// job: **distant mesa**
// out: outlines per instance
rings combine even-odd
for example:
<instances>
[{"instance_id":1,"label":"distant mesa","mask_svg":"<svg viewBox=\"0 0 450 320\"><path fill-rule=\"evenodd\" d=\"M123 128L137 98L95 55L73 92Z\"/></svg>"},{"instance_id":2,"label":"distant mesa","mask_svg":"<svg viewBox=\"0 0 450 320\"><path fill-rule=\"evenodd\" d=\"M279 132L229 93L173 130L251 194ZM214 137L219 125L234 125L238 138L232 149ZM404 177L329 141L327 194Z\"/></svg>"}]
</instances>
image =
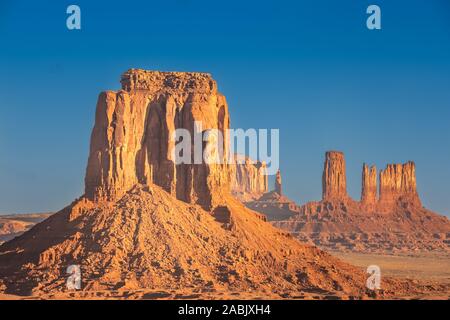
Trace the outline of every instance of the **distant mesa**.
<instances>
[{"instance_id":1,"label":"distant mesa","mask_svg":"<svg viewBox=\"0 0 450 320\"><path fill-rule=\"evenodd\" d=\"M377 170L375 166L362 165L362 188L360 201L355 201L347 194L346 183L346 171L344 153L335 151L330 151L325 154L323 177L323 193L322 200L307 203L301 207L298 214L284 221L273 221L274 225L290 232L301 240L332 250L345 251L376 252L408 252L437 250L448 251L450 247L450 223L447 218L423 208L417 191L417 187L414 162L410 161L404 164L389 164L379 174L379 187L377 191Z\"/></svg>"},{"instance_id":2,"label":"distant mesa","mask_svg":"<svg viewBox=\"0 0 450 320\"><path fill-rule=\"evenodd\" d=\"M234 156L235 164L230 166L230 172L231 190L232 194L240 200L245 202L257 199L268 191L268 178L266 164L263 162L253 160L248 157L237 154Z\"/></svg>"},{"instance_id":3,"label":"distant mesa","mask_svg":"<svg viewBox=\"0 0 450 320\"><path fill-rule=\"evenodd\" d=\"M366 164L363 164L362 173L362 186L360 206L362 211L367 211L390 212L399 206L403 206L407 205L420 208L421 204L417 191L415 170L415 166L414 162L410 161L404 164L388 164L385 169L380 171L379 176L380 183L379 188L379 197L377 190L377 170L375 166L370 167ZM346 174L345 160L343 152L331 151L326 152L323 175L323 202L340 202L355 205L355 201L350 198L347 193Z\"/></svg>"},{"instance_id":4,"label":"distant mesa","mask_svg":"<svg viewBox=\"0 0 450 320\"><path fill-rule=\"evenodd\" d=\"M300 207L293 201L282 194L282 184L281 171L278 170L275 177L274 190L269 192L267 188L255 190L250 188L247 193L240 192L240 187L235 185L232 188L232 193L249 208L258 212L262 213L271 221L287 219L300 212ZM239 172L239 180L252 181L249 185L258 185L258 181L262 179L264 180L265 185L267 185L267 173L264 165L255 175L255 169L251 167L245 167L246 169Z\"/></svg>"}]
</instances>

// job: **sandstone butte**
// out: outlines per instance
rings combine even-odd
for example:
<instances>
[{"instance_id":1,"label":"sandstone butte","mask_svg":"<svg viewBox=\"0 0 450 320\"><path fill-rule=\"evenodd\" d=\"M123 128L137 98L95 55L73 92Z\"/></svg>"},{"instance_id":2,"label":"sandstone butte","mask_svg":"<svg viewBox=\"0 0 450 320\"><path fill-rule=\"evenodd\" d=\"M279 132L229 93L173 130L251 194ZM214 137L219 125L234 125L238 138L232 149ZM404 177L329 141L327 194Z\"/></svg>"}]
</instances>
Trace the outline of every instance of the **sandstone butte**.
<instances>
[{"instance_id":1,"label":"sandstone butte","mask_svg":"<svg viewBox=\"0 0 450 320\"><path fill-rule=\"evenodd\" d=\"M450 244L450 222L446 217L437 214L423 207L417 191L417 187L414 162L408 162L404 164L388 164L384 170L379 171L379 189L377 185L377 170L375 166L362 165L362 188L360 201L353 200L347 193L345 160L343 152L329 151L325 156L323 175L323 193L322 200L307 203L300 208L300 212L285 221L274 221L274 225L289 232L302 240L329 249L344 251L377 252L383 253L389 252L444 251L448 251Z\"/></svg>"},{"instance_id":2,"label":"sandstone butte","mask_svg":"<svg viewBox=\"0 0 450 320\"><path fill-rule=\"evenodd\" d=\"M312 246L302 244L288 233L277 229L265 221L265 217L247 208L231 195L230 184L231 169L226 165L176 165L169 160L170 134L176 127L192 130L194 121L202 121L204 128L227 129L230 123L226 98L218 92L216 83L208 73L157 72L132 69L122 75L122 90L104 92L99 95L85 180L85 194L66 207L18 237L0 246L0 289L3 293L47 297L66 291L67 267L74 264L81 266L82 290L70 293L70 297L98 297L116 292L122 297L144 290L159 293L193 291L198 293L207 292L214 297L214 292L259 292L260 297L303 297L305 292L333 296L362 298L375 293L365 291L365 271L345 263ZM376 296L391 296L425 288L415 284L383 277L383 288ZM264 182L255 189L265 190ZM224 148L228 147L228 141L224 141Z\"/></svg>"},{"instance_id":3,"label":"sandstone butte","mask_svg":"<svg viewBox=\"0 0 450 320\"><path fill-rule=\"evenodd\" d=\"M235 165L230 166L230 186L232 194L237 198L243 202L254 200L260 198L263 194L268 192L268 178L266 164L263 162L253 160L248 157L240 155L235 155Z\"/></svg>"},{"instance_id":4,"label":"sandstone butte","mask_svg":"<svg viewBox=\"0 0 450 320\"><path fill-rule=\"evenodd\" d=\"M300 212L300 206L282 194L282 181L281 172L279 169L275 177L274 190L269 192L261 193L256 193L249 189L247 192L254 195L253 198L243 197L239 194L235 195L241 201L249 208L265 215L269 221L285 220ZM246 175L249 170L244 170L242 174ZM247 175L247 179L251 179L252 175ZM264 171L259 174L268 174Z\"/></svg>"}]
</instances>

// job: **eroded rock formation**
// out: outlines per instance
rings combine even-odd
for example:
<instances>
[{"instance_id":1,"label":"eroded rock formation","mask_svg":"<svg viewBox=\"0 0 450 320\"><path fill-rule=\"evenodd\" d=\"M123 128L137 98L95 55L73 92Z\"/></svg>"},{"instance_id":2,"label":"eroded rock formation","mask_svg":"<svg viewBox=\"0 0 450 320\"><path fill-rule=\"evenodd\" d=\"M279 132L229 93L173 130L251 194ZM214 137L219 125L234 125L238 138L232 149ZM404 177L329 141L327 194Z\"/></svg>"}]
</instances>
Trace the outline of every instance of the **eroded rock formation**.
<instances>
[{"instance_id":1,"label":"eroded rock formation","mask_svg":"<svg viewBox=\"0 0 450 320\"><path fill-rule=\"evenodd\" d=\"M326 153L323 177L323 200L309 202L301 207L298 214L284 221L272 221L275 226L289 231L300 239L332 250L370 252L409 252L437 250L450 252L450 223L448 219L422 207L416 186L415 166L413 162L398 164L387 165L386 169L380 172L379 191L379 197L377 197L377 172L375 167L363 166L362 181L361 202L355 201L348 196L345 189L345 165L343 153L333 151Z\"/></svg>"},{"instance_id":2,"label":"eroded rock formation","mask_svg":"<svg viewBox=\"0 0 450 320\"><path fill-rule=\"evenodd\" d=\"M250 201L246 201L245 204L248 208L264 214L268 220L275 221L287 219L299 213L301 208L293 201L287 197L282 194L282 186L281 173L278 169L275 179L274 190L263 194L259 197Z\"/></svg>"},{"instance_id":3,"label":"eroded rock formation","mask_svg":"<svg viewBox=\"0 0 450 320\"><path fill-rule=\"evenodd\" d=\"M407 203L420 207L421 203L417 191L415 169L415 163L411 161L404 164L388 164L384 170L380 171L380 205L382 206L389 207L400 202Z\"/></svg>"},{"instance_id":4,"label":"eroded rock formation","mask_svg":"<svg viewBox=\"0 0 450 320\"><path fill-rule=\"evenodd\" d=\"M109 91L101 93L98 99L95 123L91 138L90 152L85 181L85 193L88 198L96 201L117 199L137 183L146 184L154 183L179 199L187 202L199 204L206 208L211 208L221 203L222 194L229 192L229 179L225 157L223 164L175 164L171 155L174 145L173 135L175 130L181 128L186 129L190 132L192 140L192 153L194 153L195 122L201 122L202 130L217 129L222 132L229 128L229 115L225 97L218 92L216 83L209 74L201 73L159 72L130 69L121 76L122 90L117 92ZM228 146L227 135L224 135L223 148L223 157L227 156ZM192 163L196 160L192 154Z\"/></svg>"},{"instance_id":5,"label":"eroded rock formation","mask_svg":"<svg viewBox=\"0 0 450 320\"><path fill-rule=\"evenodd\" d=\"M375 166L370 167L366 164L363 165L362 179L361 203L366 206L372 206L372 207L376 204L377 200L377 170Z\"/></svg>"},{"instance_id":6,"label":"eroded rock formation","mask_svg":"<svg viewBox=\"0 0 450 320\"><path fill-rule=\"evenodd\" d=\"M276 174L275 183L275 189L274 191L280 195L282 195L282 184L281 173L279 169Z\"/></svg>"},{"instance_id":7,"label":"eroded rock formation","mask_svg":"<svg viewBox=\"0 0 450 320\"><path fill-rule=\"evenodd\" d=\"M343 152L333 151L327 151L325 157L324 169L322 181L323 183L323 200L329 200L347 198L346 181L345 161Z\"/></svg>"},{"instance_id":8,"label":"eroded rock formation","mask_svg":"<svg viewBox=\"0 0 450 320\"><path fill-rule=\"evenodd\" d=\"M266 164L258 161L251 160L250 158L237 155L234 157L235 161L235 165L230 165L231 185L231 190L233 195L243 202L250 201L258 198L268 191L268 178Z\"/></svg>"}]
</instances>

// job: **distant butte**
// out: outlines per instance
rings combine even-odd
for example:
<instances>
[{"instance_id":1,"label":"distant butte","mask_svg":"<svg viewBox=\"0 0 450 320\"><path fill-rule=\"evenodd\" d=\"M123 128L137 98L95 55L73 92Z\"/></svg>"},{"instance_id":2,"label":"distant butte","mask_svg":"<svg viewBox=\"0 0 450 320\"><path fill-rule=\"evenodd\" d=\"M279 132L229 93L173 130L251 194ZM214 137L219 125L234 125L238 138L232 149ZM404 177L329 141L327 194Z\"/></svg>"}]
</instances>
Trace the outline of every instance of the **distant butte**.
<instances>
[{"instance_id":1,"label":"distant butte","mask_svg":"<svg viewBox=\"0 0 450 320\"><path fill-rule=\"evenodd\" d=\"M414 162L410 161L404 164L389 164L379 174L379 189L377 193L377 172L376 167L364 164L362 171L362 188L360 201L355 201L348 196L346 186L346 177L345 158L342 152L330 151L325 154L323 177L323 196L321 201L309 202L301 207L298 214L284 221L273 221L273 225L288 231L300 239L327 249L342 251L373 252L388 252L449 251L450 245L450 223L448 219L422 207L417 188Z\"/></svg>"},{"instance_id":2,"label":"distant butte","mask_svg":"<svg viewBox=\"0 0 450 320\"><path fill-rule=\"evenodd\" d=\"M232 188L233 195L245 204L248 208L264 214L270 221L283 220L287 219L300 212L300 206L282 194L282 182L281 171L278 170L275 178L274 189L273 191L268 192L266 187L263 193L262 190L254 190L250 188L246 193L240 193L238 187L233 185ZM264 165L262 170L258 171L255 175L254 170L251 166L246 166L239 173L241 180L259 180L264 179L265 183L267 183L267 173ZM249 183L250 185L254 185L256 183Z\"/></svg>"}]
</instances>

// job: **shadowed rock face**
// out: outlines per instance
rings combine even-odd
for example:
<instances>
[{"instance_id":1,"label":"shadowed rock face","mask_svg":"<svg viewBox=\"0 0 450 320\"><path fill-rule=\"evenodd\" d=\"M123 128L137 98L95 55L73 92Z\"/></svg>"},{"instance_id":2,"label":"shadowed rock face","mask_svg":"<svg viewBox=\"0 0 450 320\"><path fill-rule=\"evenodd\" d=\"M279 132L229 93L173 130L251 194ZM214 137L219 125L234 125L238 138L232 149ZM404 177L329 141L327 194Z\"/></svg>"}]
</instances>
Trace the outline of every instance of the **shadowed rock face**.
<instances>
[{"instance_id":1,"label":"shadowed rock face","mask_svg":"<svg viewBox=\"0 0 450 320\"><path fill-rule=\"evenodd\" d=\"M85 181L85 193L88 198L96 201L117 199L137 183L146 184L154 183L179 199L191 203L196 203L208 209L220 204L221 195L229 192L229 178L226 164L185 164L176 165L171 156L174 145L173 135L175 130L180 128L187 129L191 134L192 139L191 158L193 163L194 141L194 122L201 121L202 130L217 129L223 133L229 126L228 107L224 96L217 91L217 85L210 75L205 73L158 72L131 69L122 75L122 90L117 92L109 91L101 93L98 99L95 122L91 137L90 152ZM228 141L223 141L223 157L228 154Z\"/></svg>"},{"instance_id":2,"label":"shadowed rock face","mask_svg":"<svg viewBox=\"0 0 450 320\"><path fill-rule=\"evenodd\" d=\"M346 183L345 161L343 152L330 151L326 153L326 157L324 165L323 180L323 200L330 200L334 199L347 198Z\"/></svg>"}]
</instances>

